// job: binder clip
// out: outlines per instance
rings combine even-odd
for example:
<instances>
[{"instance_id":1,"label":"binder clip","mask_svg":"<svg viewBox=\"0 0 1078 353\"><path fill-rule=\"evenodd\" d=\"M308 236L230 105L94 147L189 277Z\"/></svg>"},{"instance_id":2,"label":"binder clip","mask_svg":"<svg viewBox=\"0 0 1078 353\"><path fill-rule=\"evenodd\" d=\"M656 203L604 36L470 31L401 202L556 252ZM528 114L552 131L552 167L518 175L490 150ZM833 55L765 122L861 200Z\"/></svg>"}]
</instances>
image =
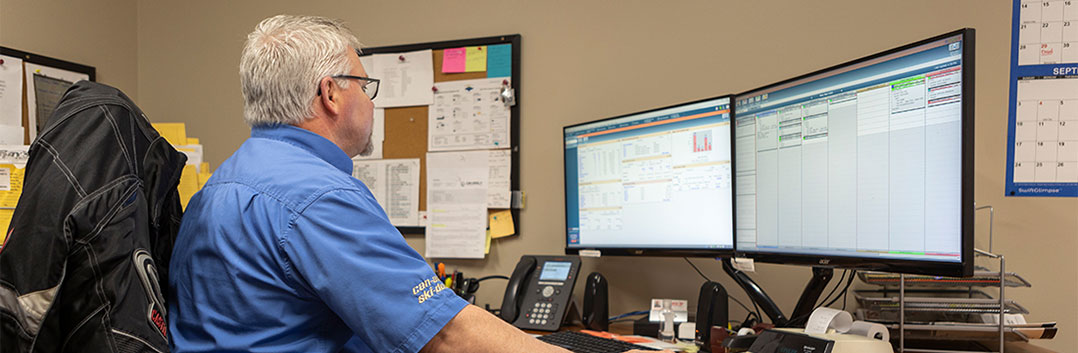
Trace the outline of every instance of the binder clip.
<instances>
[{"instance_id":1,"label":"binder clip","mask_svg":"<svg viewBox=\"0 0 1078 353\"><path fill-rule=\"evenodd\" d=\"M515 90L509 86L509 80L502 80L502 88L499 95L499 100L501 100L506 107L511 107L516 104L515 99Z\"/></svg>"}]
</instances>

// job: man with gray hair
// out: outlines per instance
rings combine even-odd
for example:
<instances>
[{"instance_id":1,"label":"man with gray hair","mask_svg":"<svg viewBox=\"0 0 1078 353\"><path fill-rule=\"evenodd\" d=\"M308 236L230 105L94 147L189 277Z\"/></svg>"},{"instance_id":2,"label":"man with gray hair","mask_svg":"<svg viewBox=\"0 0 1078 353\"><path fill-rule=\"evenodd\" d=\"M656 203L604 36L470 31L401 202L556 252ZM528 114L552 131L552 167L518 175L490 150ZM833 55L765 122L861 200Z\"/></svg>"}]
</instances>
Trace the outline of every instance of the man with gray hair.
<instances>
[{"instance_id":1,"label":"man with gray hair","mask_svg":"<svg viewBox=\"0 0 1078 353\"><path fill-rule=\"evenodd\" d=\"M373 104L379 82L367 75L358 58L356 38L337 21L316 17L277 16L263 20L247 38L240 66L245 119L252 128L251 137L222 165L199 193L188 204L169 268L168 310L172 349L176 352L264 351L269 352L449 352L562 352L566 350L539 342L485 311L467 303L442 286L422 257L407 245L367 188L352 176L352 156L370 152Z\"/></svg>"}]
</instances>

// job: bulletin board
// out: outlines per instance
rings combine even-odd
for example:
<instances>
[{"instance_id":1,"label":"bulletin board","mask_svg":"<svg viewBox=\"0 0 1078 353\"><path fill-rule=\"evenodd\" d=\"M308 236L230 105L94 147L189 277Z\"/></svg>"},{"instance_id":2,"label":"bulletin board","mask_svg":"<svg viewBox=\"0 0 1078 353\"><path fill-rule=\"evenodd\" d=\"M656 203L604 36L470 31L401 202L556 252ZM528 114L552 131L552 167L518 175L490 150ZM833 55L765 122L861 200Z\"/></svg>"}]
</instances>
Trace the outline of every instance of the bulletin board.
<instances>
[{"instance_id":1,"label":"bulletin board","mask_svg":"<svg viewBox=\"0 0 1078 353\"><path fill-rule=\"evenodd\" d=\"M91 81L95 80L95 68L0 46L0 175L4 175L0 180L0 229L7 230L21 194L26 162L28 158L28 145L47 121L63 94L74 82L85 79ZM0 233L0 247L5 241L6 233Z\"/></svg>"},{"instance_id":2,"label":"bulletin board","mask_svg":"<svg viewBox=\"0 0 1078 353\"><path fill-rule=\"evenodd\" d=\"M20 59L21 63L0 62L0 66L16 64L24 67L18 71L28 70L41 71L45 72L30 72L43 78L58 82L65 82L75 83L70 80L63 80L69 76L84 78L90 81L96 81L96 71L94 67L4 47L0 47L0 55ZM22 125L24 129L24 135L23 144L29 144L37 131L31 129L29 121L32 109L37 109L33 95L27 90L31 83L24 79L22 83L22 87L18 88L21 92L21 99ZM42 116L35 119L41 122L38 126L43 126L49 116ZM3 87L3 89L13 89L13 87ZM48 111L55 107L47 107ZM59 97L51 97L57 99Z\"/></svg>"},{"instance_id":3,"label":"bulletin board","mask_svg":"<svg viewBox=\"0 0 1078 353\"><path fill-rule=\"evenodd\" d=\"M511 157L510 178L510 187L513 197L511 212L516 232L519 235L519 205L518 198L522 198L519 185L520 97L520 63L521 35L510 35L403 45L362 48L361 56L410 52L431 49L433 58L434 83L441 82L488 78L488 72L443 73L442 66L444 49L505 44L511 44L511 72L509 84L515 94L515 104L510 107L510 142L509 149ZM428 150L428 106L385 108L383 155L383 159L419 158L420 163L419 211L426 211L426 154ZM398 227L402 234L425 234L425 227Z\"/></svg>"}]
</instances>

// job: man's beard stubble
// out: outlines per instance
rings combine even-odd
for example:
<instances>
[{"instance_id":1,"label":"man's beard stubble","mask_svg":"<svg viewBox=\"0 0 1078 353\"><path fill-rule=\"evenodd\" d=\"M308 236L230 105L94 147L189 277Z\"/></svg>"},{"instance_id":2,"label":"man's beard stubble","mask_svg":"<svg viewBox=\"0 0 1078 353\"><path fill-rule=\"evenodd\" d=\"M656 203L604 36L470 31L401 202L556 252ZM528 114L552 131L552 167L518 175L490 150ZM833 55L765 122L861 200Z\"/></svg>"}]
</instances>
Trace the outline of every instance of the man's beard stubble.
<instances>
[{"instance_id":1,"label":"man's beard stubble","mask_svg":"<svg viewBox=\"0 0 1078 353\"><path fill-rule=\"evenodd\" d=\"M370 156L373 152L373 142L371 138L373 134L368 134L367 142L366 144L359 154L359 156L365 157Z\"/></svg>"}]
</instances>

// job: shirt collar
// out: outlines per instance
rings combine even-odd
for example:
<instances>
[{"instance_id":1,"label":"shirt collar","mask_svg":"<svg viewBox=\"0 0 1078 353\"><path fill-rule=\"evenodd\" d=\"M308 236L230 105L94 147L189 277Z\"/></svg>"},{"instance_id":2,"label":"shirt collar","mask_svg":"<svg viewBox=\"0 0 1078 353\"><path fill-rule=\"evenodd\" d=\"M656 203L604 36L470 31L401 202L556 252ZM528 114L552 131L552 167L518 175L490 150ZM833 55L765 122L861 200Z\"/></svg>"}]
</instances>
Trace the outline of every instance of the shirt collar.
<instances>
[{"instance_id":1,"label":"shirt collar","mask_svg":"<svg viewBox=\"0 0 1078 353\"><path fill-rule=\"evenodd\" d=\"M263 138L282 141L306 150L329 163L349 175L352 173L353 163L352 159L338 146L329 140L308 130L290 125L278 124L258 126L252 128L251 138Z\"/></svg>"}]
</instances>

